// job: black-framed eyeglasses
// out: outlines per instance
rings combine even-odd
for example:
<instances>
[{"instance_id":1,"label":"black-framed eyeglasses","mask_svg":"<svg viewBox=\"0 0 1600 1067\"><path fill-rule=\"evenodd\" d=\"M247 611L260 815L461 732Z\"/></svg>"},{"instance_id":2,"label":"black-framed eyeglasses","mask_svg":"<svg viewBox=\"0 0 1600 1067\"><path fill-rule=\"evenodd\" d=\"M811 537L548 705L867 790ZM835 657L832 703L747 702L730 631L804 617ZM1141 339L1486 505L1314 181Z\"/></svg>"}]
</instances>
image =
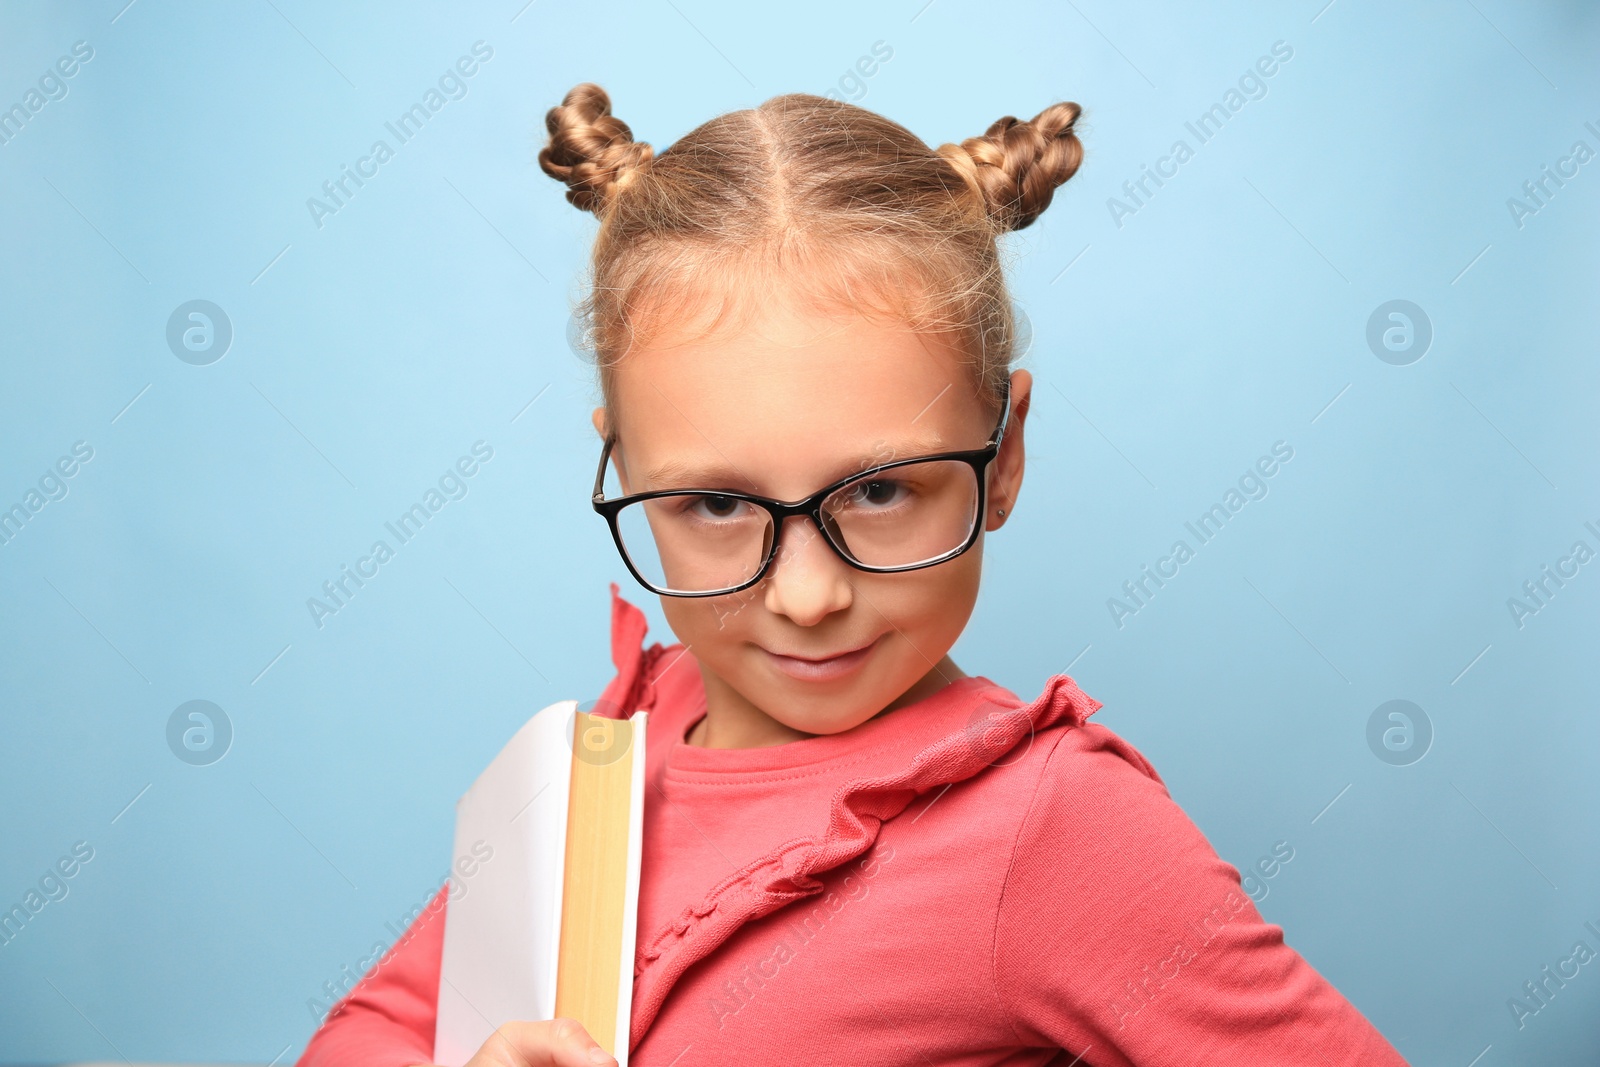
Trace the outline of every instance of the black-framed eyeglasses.
<instances>
[{"instance_id":1,"label":"black-framed eyeglasses","mask_svg":"<svg viewBox=\"0 0 1600 1067\"><path fill-rule=\"evenodd\" d=\"M637 493L606 500L603 479L617 438L609 434L602 450L592 500L594 510L605 518L623 560L638 583L660 596L699 597L722 595L748 588L765 578L777 558L784 521L797 515L809 518L838 556L854 568L873 573L894 573L932 566L960 556L976 542L986 507L986 469L999 452L1009 418L1009 381L1003 391L1000 418L987 443L980 449L946 452L883 462L839 480L801 500L789 502L732 490L680 488Z\"/></svg>"}]
</instances>

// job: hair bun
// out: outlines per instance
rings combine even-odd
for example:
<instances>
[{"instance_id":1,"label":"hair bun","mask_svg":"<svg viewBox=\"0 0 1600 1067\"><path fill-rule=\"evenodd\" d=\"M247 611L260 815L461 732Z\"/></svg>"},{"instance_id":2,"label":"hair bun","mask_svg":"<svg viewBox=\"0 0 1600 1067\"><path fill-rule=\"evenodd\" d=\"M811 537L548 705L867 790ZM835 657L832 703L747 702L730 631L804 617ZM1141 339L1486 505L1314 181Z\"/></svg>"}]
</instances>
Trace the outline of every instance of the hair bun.
<instances>
[{"instance_id":1,"label":"hair bun","mask_svg":"<svg viewBox=\"0 0 1600 1067\"><path fill-rule=\"evenodd\" d=\"M546 126L551 139L538 155L539 166L549 176L568 184L567 199L577 207L599 215L609 201L654 157L653 149L648 143L635 141L628 125L611 114L611 101L606 91L594 83L577 84L565 95L562 104L547 111Z\"/></svg>"},{"instance_id":2,"label":"hair bun","mask_svg":"<svg viewBox=\"0 0 1600 1067\"><path fill-rule=\"evenodd\" d=\"M939 147L938 154L950 162L982 199L988 214L999 233L1020 230L1033 223L1051 203L1055 189L1073 177L1082 162L1084 148L1073 130L1082 110L1076 102L1054 103L1026 123L1008 115L994 122L982 136Z\"/></svg>"}]
</instances>

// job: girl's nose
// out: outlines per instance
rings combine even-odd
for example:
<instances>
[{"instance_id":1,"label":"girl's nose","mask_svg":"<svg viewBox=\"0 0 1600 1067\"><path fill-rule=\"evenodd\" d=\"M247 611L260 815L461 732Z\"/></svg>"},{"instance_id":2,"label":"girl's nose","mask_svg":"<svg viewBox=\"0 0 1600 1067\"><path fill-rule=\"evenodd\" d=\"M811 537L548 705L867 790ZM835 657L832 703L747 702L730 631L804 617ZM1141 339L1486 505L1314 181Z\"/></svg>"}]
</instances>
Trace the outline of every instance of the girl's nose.
<instances>
[{"instance_id":1,"label":"girl's nose","mask_svg":"<svg viewBox=\"0 0 1600 1067\"><path fill-rule=\"evenodd\" d=\"M781 531L777 557L765 582L765 606L769 611L786 616L799 625L806 626L814 625L832 613L849 607L853 600L853 589L849 581L851 568L834 552L814 523L805 517L795 516L787 519Z\"/></svg>"}]
</instances>

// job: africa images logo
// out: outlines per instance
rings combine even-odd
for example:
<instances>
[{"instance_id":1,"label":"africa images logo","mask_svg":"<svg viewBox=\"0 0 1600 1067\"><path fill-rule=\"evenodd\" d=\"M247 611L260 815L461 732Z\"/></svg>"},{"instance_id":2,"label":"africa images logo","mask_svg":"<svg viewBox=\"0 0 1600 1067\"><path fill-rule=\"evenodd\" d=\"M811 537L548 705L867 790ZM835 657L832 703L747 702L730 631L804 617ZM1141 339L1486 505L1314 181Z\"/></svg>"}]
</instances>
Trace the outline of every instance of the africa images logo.
<instances>
[{"instance_id":1,"label":"africa images logo","mask_svg":"<svg viewBox=\"0 0 1600 1067\"><path fill-rule=\"evenodd\" d=\"M177 358L193 366L207 366L220 360L229 350L233 337L232 322L221 307L208 300L194 299L180 305L170 314L166 329L166 338L169 348Z\"/></svg>"}]
</instances>

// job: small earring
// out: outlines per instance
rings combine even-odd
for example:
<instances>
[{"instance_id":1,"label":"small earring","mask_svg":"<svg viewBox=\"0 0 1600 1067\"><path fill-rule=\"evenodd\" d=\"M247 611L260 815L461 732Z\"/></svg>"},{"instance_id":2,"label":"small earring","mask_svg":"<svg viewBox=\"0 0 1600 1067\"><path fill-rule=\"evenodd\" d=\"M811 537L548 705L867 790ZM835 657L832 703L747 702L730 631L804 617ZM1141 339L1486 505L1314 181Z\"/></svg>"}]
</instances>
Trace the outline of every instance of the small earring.
<instances>
[{"instance_id":1,"label":"small earring","mask_svg":"<svg viewBox=\"0 0 1600 1067\"><path fill-rule=\"evenodd\" d=\"M1006 512L1004 508L997 508L997 515L1002 518L1005 516Z\"/></svg>"}]
</instances>

